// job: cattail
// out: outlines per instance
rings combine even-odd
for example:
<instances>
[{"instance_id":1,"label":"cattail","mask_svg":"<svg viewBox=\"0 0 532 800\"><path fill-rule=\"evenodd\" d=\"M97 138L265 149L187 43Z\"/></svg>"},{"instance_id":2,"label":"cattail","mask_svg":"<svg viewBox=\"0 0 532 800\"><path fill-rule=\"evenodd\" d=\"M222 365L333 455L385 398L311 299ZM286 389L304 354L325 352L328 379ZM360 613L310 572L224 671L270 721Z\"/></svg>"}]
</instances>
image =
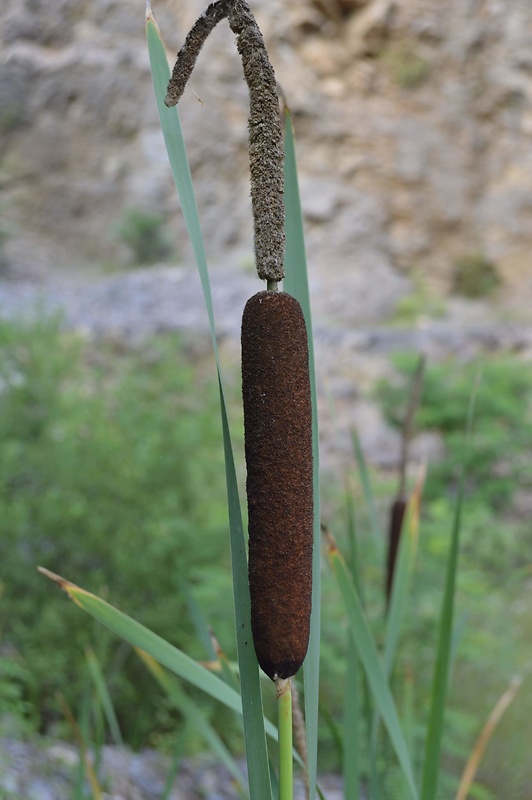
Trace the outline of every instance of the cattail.
<instances>
[{"instance_id":1,"label":"cattail","mask_svg":"<svg viewBox=\"0 0 532 800\"><path fill-rule=\"evenodd\" d=\"M406 476L410 443L414 432L414 423L415 415L420 403L425 366L425 357L420 355L411 383L407 407L402 429L401 442L401 455L399 467L399 490L391 508L388 535L388 550L385 585L386 609L390 603L397 558L398 554L407 502L405 498L406 488Z\"/></svg>"},{"instance_id":2,"label":"cattail","mask_svg":"<svg viewBox=\"0 0 532 800\"><path fill-rule=\"evenodd\" d=\"M249 528L249 583L251 599L251 621L254 644L260 666L272 680L292 677L301 666L308 648L312 586L313 499L311 402L307 336L304 318L299 303L290 294L274 291L261 291L248 300L244 310L242 324L242 373Z\"/></svg>"},{"instance_id":3,"label":"cattail","mask_svg":"<svg viewBox=\"0 0 532 800\"><path fill-rule=\"evenodd\" d=\"M390 512L389 534L388 541L388 550L385 593L386 599L386 606L388 607L390 602L398 552L404 518L407 504L405 498L399 497L393 502Z\"/></svg>"}]
</instances>

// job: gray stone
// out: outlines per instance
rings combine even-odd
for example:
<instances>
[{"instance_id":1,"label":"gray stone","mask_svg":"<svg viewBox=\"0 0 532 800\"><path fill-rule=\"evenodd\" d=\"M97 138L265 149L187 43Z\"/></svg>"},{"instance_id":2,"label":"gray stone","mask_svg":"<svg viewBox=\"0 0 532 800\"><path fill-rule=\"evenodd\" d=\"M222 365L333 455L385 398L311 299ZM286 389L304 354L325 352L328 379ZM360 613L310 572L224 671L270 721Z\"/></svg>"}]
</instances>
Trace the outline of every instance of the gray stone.
<instances>
[{"instance_id":1,"label":"gray stone","mask_svg":"<svg viewBox=\"0 0 532 800\"><path fill-rule=\"evenodd\" d=\"M301 195L302 210L305 218L313 222L326 222L331 220L341 201L340 188L337 182L320 179L307 179L302 180L300 189Z\"/></svg>"}]
</instances>

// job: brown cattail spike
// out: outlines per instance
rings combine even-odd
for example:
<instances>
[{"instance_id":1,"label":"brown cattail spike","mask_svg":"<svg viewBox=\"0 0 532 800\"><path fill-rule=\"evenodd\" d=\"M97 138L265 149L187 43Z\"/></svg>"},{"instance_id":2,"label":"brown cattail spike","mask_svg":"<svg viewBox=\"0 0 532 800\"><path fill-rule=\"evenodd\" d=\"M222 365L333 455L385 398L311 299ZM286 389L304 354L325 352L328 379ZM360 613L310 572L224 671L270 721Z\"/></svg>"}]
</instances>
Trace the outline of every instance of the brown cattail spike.
<instances>
[{"instance_id":1,"label":"brown cattail spike","mask_svg":"<svg viewBox=\"0 0 532 800\"><path fill-rule=\"evenodd\" d=\"M299 303L288 294L274 291L262 291L250 298L245 307L242 322L242 372L249 527L249 581L251 600L251 619L254 644L260 666L271 679L290 677L298 671L306 655L309 640L312 582L313 504L311 403L307 336L304 318Z\"/></svg>"},{"instance_id":2,"label":"brown cattail spike","mask_svg":"<svg viewBox=\"0 0 532 800\"><path fill-rule=\"evenodd\" d=\"M399 497L394 502L391 508L390 515L387 564L385 593L386 597L386 606L388 607L390 602L398 552L405 513L407 504L403 497Z\"/></svg>"}]
</instances>

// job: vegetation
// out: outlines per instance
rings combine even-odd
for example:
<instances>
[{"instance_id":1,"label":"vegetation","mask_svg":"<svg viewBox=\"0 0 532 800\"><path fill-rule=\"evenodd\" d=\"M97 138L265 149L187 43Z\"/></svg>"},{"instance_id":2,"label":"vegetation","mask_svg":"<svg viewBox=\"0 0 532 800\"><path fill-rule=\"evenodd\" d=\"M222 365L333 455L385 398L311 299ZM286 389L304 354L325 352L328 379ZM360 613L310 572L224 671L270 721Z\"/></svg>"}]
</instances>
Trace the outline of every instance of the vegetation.
<instances>
[{"instance_id":1,"label":"vegetation","mask_svg":"<svg viewBox=\"0 0 532 800\"><path fill-rule=\"evenodd\" d=\"M403 297L398 301L392 322L397 325L402 326L415 324L421 319L428 319L437 318L443 316L445 311L445 303L443 298L428 286L422 275L419 272L413 271L408 274L412 284L412 291Z\"/></svg>"},{"instance_id":2,"label":"vegetation","mask_svg":"<svg viewBox=\"0 0 532 800\"><path fill-rule=\"evenodd\" d=\"M425 487L417 570L414 575L408 630L401 655L404 670L414 681L420 711L432 691L427 679L433 653L431 647L437 615L437 597L442 585L442 559L448 546L449 522L457 498L460 466L467 461L460 570L457 584L459 615L457 626L457 645L446 741L447 765L451 773L456 770L461 757L505 687L515 674L528 675L531 652L527 640L532 618L524 604L529 566L532 562L532 542L528 515L519 509L520 500L532 491L532 470L528 455L532 449L532 375L520 358L510 355L498 355L460 364L455 359L427 366L422 399L416 419L419 432L437 432L443 439L444 455L440 461L429 465ZM481 772L483 791L478 797L522 797L526 754L517 731L532 708L532 688L526 680L517 704L510 712ZM377 397L392 425L401 424L408 383L417 362L413 355L396 358L397 377L378 386ZM463 432L463 420L471 388L477 383L473 445L467 453ZM380 548L366 540L365 551L372 564L375 556L370 553ZM449 797L453 784L448 772L445 783Z\"/></svg>"},{"instance_id":3,"label":"vegetation","mask_svg":"<svg viewBox=\"0 0 532 800\"><path fill-rule=\"evenodd\" d=\"M479 252L467 254L456 260L453 271L452 288L454 293L471 299L480 298L490 295L500 286L501 280L495 265L486 256Z\"/></svg>"},{"instance_id":4,"label":"vegetation","mask_svg":"<svg viewBox=\"0 0 532 800\"><path fill-rule=\"evenodd\" d=\"M175 250L166 231L163 216L154 213L134 208L126 211L117 227L118 238L127 246L135 265L148 265L163 261L167 261L175 255Z\"/></svg>"},{"instance_id":5,"label":"vegetation","mask_svg":"<svg viewBox=\"0 0 532 800\"><path fill-rule=\"evenodd\" d=\"M64 572L105 595L190 652L200 655L181 590L185 577L212 612L211 621L222 638L229 640L233 617L230 605L223 464L211 381L199 367L193 370L178 339L156 339L139 353L104 346L93 349L60 331L59 321L44 320L26 329L3 322L0 327L0 449L0 527L3 593L1 612L3 648L14 654L19 672L14 682L22 688L29 715L44 729L59 715L53 692L59 688L72 703L82 690L84 650L91 641L109 669L118 715L131 743L141 744L157 726L148 707L155 697L151 682L127 651L55 594L35 571L38 564ZM139 693L149 698L146 707L131 701ZM16 702L14 692L2 702ZM209 502L205 502L205 486L209 486Z\"/></svg>"},{"instance_id":6,"label":"vegetation","mask_svg":"<svg viewBox=\"0 0 532 800\"><path fill-rule=\"evenodd\" d=\"M0 439L2 446L0 497L1 538L4 543L0 696L1 709L24 721L25 727L45 729L62 717L53 692L60 688L75 709L86 682L85 647L92 643L103 666L121 728L130 744L170 743L181 713L163 700L149 676L129 651L49 588L34 568L39 562L98 591L191 654L203 657L180 580L186 577L203 612L230 654L233 640L222 460L209 362L191 367L184 344L172 337L156 339L139 351L91 347L61 332L57 319L24 328L5 323L0 328L1 354ZM532 544L524 520L513 507L514 496L531 490L532 474L523 457L532 449L532 378L516 357L485 358L477 398L475 443L467 487L460 581L460 639L447 737L448 782L493 704L514 673L525 671L529 656L527 641L532 619L523 604L525 575L532 560ZM480 365L447 362L428 366L417 426L422 431L437 431L444 437L446 457L428 469L419 553L406 634L396 675L403 692L405 675L415 681L416 710L421 719L430 693L430 664L442 578L441 559L446 550L460 464L465 457L462 429L468 394ZM482 773L492 797L520 797L527 746L521 735L532 707L532 693L526 683L499 740ZM346 659L345 617L332 574L324 574L324 631L322 639L323 701L338 721L343 707L342 666ZM384 545L371 534L362 492L354 489L368 612L378 630L382 604ZM379 385L378 398L391 422L399 425L414 357L397 358L397 378ZM328 489L325 515L343 548L348 545L342 496ZM339 767L330 730L323 721L320 736L321 764L329 768ZM382 516L387 511L390 483L376 482ZM225 724L229 742L235 740L236 730ZM207 704L214 721L224 713ZM200 487L209 485L208 506ZM393 769L386 780L398 780Z\"/></svg>"},{"instance_id":7,"label":"vegetation","mask_svg":"<svg viewBox=\"0 0 532 800\"><path fill-rule=\"evenodd\" d=\"M398 43L390 45L384 49L380 55L382 60L388 69L394 81L402 88L408 90L413 90L419 87L429 78L431 70L430 64L413 46L406 43Z\"/></svg>"},{"instance_id":8,"label":"vegetation","mask_svg":"<svg viewBox=\"0 0 532 800\"><path fill-rule=\"evenodd\" d=\"M526 455L532 447L532 418L530 411L532 400L532 377L519 358L506 357L502 358L492 357L462 365L452 361L431 365L424 379L423 400L417 416L417 424L421 431L441 433L444 437L446 454L440 463L431 465L425 491L425 498L431 501L454 499L461 466L466 456L463 432L464 414L471 388L478 375L480 383L476 401L475 448L468 458L469 474L466 497L476 505L483 505L490 513L507 510L517 489L525 490L532 487L532 473ZM406 379L412 374L415 367L415 358L407 355L395 359L402 378L394 385L381 384L376 394L390 422L399 427L404 411Z\"/></svg>"}]
</instances>

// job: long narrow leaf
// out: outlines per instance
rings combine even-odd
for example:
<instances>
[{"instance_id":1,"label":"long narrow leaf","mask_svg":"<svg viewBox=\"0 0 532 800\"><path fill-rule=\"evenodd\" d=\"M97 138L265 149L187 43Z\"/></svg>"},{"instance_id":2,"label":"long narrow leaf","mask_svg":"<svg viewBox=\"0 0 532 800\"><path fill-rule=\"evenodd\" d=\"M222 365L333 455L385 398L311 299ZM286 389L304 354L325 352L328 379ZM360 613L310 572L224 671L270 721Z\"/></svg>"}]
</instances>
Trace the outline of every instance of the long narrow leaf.
<instances>
[{"instance_id":1,"label":"long narrow leaf","mask_svg":"<svg viewBox=\"0 0 532 800\"><path fill-rule=\"evenodd\" d=\"M177 108L168 108L163 104L170 73L164 46L157 24L150 9L147 10L146 32L152 75L158 111L173 178L179 197L185 222L191 241L205 298L210 327L212 335L215 328L208 271L199 217L186 150ZM212 345L217 353L215 337Z\"/></svg>"},{"instance_id":2,"label":"long narrow leaf","mask_svg":"<svg viewBox=\"0 0 532 800\"><path fill-rule=\"evenodd\" d=\"M137 653L148 669L176 707L198 731L213 752L226 767L235 780L242 794L246 794L245 789L247 781L237 763L225 745L216 732L205 718L195 702L188 697L182 690L175 678L160 666L149 654L144 651L137 649Z\"/></svg>"},{"instance_id":3,"label":"long narrow leaf","mask_svg":"<svg viewBox=\"0 0 532 800\"><path fill-rule=\"evenodd\" d=\"M474 780L477 771L487 746L504 714L513 701L522 684L522 679L517 675L512 681L498 701L489 716L474 746L463 773L457 792L455 800L466 800Z\"/></svg>"},{"instance_id":4,"label":"long narrow leaf","mask_svg":"<svg viewBox=\"0 0 532 800\"><path fill-rule=\"evenodd\" d=\"M393 583L391 599L386 625L383 661L384 674L388 680L391 674L401 630L402 622L409 590L410 578L414 565L417 548L421 494L423 475L407 507L403 524L403 532L400 543L396 569ZM370 750L373 760L371 778L372 793L377 797L380 795L379 780L375 765L378 741L380 718L378 710L376 710L371 723Z\"/></svg>"},{"instance_id":5,"label":"long narrow leaf","mask_svg":"<svg viewBox=\"0 0 532 800\"><path fill-rule=\"evenodd\" d=\"M302 216L296 163L294 134L290 112L286 108L284 133L285 155L286 257L284 288L300 302L307 326L309 345L309 361L313 415L312 421L313 451L314 531L312 608L309 647L304 666L305 707L308 759L308 773L310 789L310 800L314 799L317 774L320 631L321 583L321 541L320 518L318 431L317 412L317 394L312 323Z\"/></svg>"},{"instance_id":6,"label":"long narrow leaf","mask_svg":"<svg viewBox=\"0 0 532 800\"><path fill-rule=\"evenodd\" d=\"M91 720L94 710L94 703L92 682L90 676L87 672L80 695L76 720L83 740L87 742L91 742ZM85 791L87 780L86 772L83 757L80 757L78 763L73 791L73 795L72 800L86 800L86 793ZM56 696L59 703L65 702L62 693Z\"/></svg>"},{"instance_id":7,"label":"long narrow leaf","mask_svg":"<svg viewBox=\"0 0 532 800\"><path fill-rule=\"evenodd\" d=\"M190 729L193 725L186 715L177 735L172 749L170 765L167 771L164 787L160 796L157 800L169 800L173 795L173 788L180 769L183 757L186 751L187 744L190 740ZM136 653L144 652L137 650ZM162 668L158 665L161 670Z\"/></svg>"},{"instance_id":8,"label":"long narrow leaf","mask_svg":"<svg viewBox=\"0 0 532 800\"><path fill-rule=\"evenodd\" d=\"M185 746L188 741L188 732L189 728L187 723L182 728L177 738L173 749L171 766L167 774L164 788L160 800L170 800L174 784L180 768L182 758L185 751Z\"/></svg>"},{"instance_id":9,"label":"long narrow leaf","mask_svg":"<svg viewBox=\"0 0 532 800\"><path fill-rule=\"evenodd\" d=\"M89 753L89 748L80 727L76 721L62 694L58 692L57 698L63 713L70 726L71 730L79 748L82 763L91 789L93 800L103 800L103 792L100 785L93 765Z\"/></svg>"},{"instance_id":10,"label":"long narrow leaf","mask_svg":"<svg viewBox=\"0 0 532 800\"><path fill-rule=\"evenodd\" d=\"M345 606L347 618L367 680L370 686L379 712L386 728L407 782L412 799L417 800L418 796L413 774L412 766L395 703L372 635L357 592L343 558L334 545L329 552L331 562Z\"/></svg>"},{"instance_id":11,"label":"long narrow leaf","mask_svg":"<svg viewBox=\"0 0 532 800\"><path fill-rule=\"evenodd\" d=\"M447 565L444 597L442 605L437 648L436 653L430 713L423 768L423 776L421 800L434 800L438 784L445 709L448 692L449 673L452 650L455 586L459 547L463 498L463 484L462 484L456 506L451 542Z\"/></svg>"},{"instance_id":12,"label":"long narrow leaf","mask_svg":"<svg viewBox=\"0 0 532 800\"><path fill-rule=\"evenodd\" d=\"M213 661L216 659L216 655L208 625L201 608L197 602L192 591L186 581L182 579L180 585L180 589L184 596L189 617L192 622L197 636L205 651L207 659Z\"/></svg>"},{"instance_id":13,"label":"long narrow leaf","mask_svg":"<svg viewBox=\"0 0 532 800\"><path fill-rule=\"evenodd\" d=\"M40 566L39 571L62 588L73 601L84 610L116 634L134 646L146 651L157 661L185 680L239 714L242 713L241 697L221 680L177 648L138 622L95 595Z\"/></svg>"},{"instance_id":14,"label":"long narrow leaf","mask_svg":"<svg viewBox=\"0 0 532 800\"><path fill-rule=\"evenodd\" d=\"M244 714L244 728L251 800L270 800L272 792L263 719L263 713L258 666L252 640L249 587L247 575L247 559L235 468L231 446L226 406L222 403L222 420L226 467L233 570L233 582L235 598L235 610L238 656ZM220 382L220 393L222 397L222 388Z\"/></svg>"},{"instance_id":15,"label":"long narrow leaf","mask_svg":"<svg viewBox=\"0 0 532 800\"><path fill-rule=\"evenodd\" d=\"M355 511L355 503L353 493L346 477L344 493L345 497L346 527L347 539L349 550L348 564L356 587L362 602L365 607L365 591L363 577L362 547L359 544L359 536Z\"/></svg>"},{"instance_id":16,"label":"long narrow leaf","mask_svg":"<svg viewBox=\"0 0 532 800\"><path fill-rule=\"evenodd\" d=\"M455 588L458 562L462 513L467 463L464 462L459 486L447 563L444 593L441 610L431 700L431 704L424 757L421 800L434 800L437 791L440 768L445 710L448 693L450 668L453 651L453 631ZM470 398L467 416L466 435L466 460L469 449L476 394L476 384Z\"/></svg>"},{"instance_id":17,"label":"long narrow leaf","mask_svg":"<svg viewBox=\"0 0 532 800\"><path fill-rule=\"evenodd\" d=\"M226 653L224 652L216 638L213 635L213 646L215 650L215 655L216 663L219 665L221 678L228 684L240 692L238 669L235 669L229 660Z\"/></svg>"},{"instance_id":18,"label":"long narrow leaf","mask_svg":"<svg viewBox=\"0 0 532 800\"><path fill-rule=\"evenodd\" d=\"M357 431L353 428L351 433L353 449L359 472L364 497L369 516L370 526L373 534L379 541L381 538L381 530L379 521L368 468Z\"/></svg>"},{"instance_id":19,"label":"long narrow leaf","mask_svg":"<svg viewBox=\"0 0 532 800\"><path fill-rule=\"evenodd\" d=\"M337 723L329 706L326 702L320 702L320 707L319 709L320 717L325 726L328 731L330 744L334 747L338 761L341 763L343 757L344 741L341 729Z\"/></svg>"},{"instance_id":20,"label":"long narrow leaf","mask_svg":"<svg viewBox=\"0 0 532 800\"><path fill-rule=\"evenodd\" d=\"M113 741L118 745L122 745L123 741L118 721L106 683L99 663L93 650L89 648L86 653L86 659L90 675L96 689Z\"/></svg>"},{"instance_id":21,"label":"long narrow leaf","mask_svg":"<svg viewBox=\"0 0 532 800\"><path fill-rule=\"evenodd\" d=\"M360 534L357 528L357 520L355 512L355 493L351 484L350 477L347 473L343 475L346 530L348 553L346 560L363 605L365 605L363 579L362 549L359 545ZM338 425L338 413L333 395L329 388L326 384L325 388L328 404L329 417L332 424L336 440L340 443L344 436Z\"/></svg>"},{"instance_id":22,"label":"long narrow leaf","mask_svg":"<svg viewBox=\"0 0 532 800\"><path fill-rule=\"evenodd\" d=\"M415 707L414 698L414 679L411 668L408 664L404 671L403 690L403 713L402 718L405 737L413 765L417 763L414 750L414 738L415 720L414 711Z\"/></svg>"},{"instance_id":23,"label":"long narrow leaf","mask_svg":"<svg viewBox=\"0 0 532 800\"><path fill-rule=\"evenodd\" d=\"M360 670L360 662L353 637L350 631L348 641L345 698L343 749L343 760L344 794L345 800L359 800L360 794L360 764L361 742L361 718L362 712Z\"/></svg>"},{"instance_id":24,"label":"long narrow leaf","mask_svg":"<svg viewBox=\"0 0 532 800\"><path fill-rule=\"evenodd\" d=\"M252 643L250 616L249 590L247 580L247 561L240 503L224 393L221 368L217 345L209 277L198 214L187 157L176 107L168 109L164 104L164 98L170 73L163 44L154 19L149 10L147 18L147 36L154 86L161 123L174 179L181 203L185 220L192 244L205 299L218 375L226 471L237 642L237 649L243 699L243 719L251 799L256 800L271 800L271 787L262 709L262 703L258 667Z\"/></svg>"},{"instance_id":25,"label":"long narrow leaf","mask_svg":"<svg viewBox=\"0 0 532 800\"><path fill-rule=\"evenodd\" d=\"M198 688L236 713L242 714L242 705L240 696L236 691L180 650L138 622L100 598L43 567L38 567L39 571L59 586L80 607L117 635L127 641L134 647L144 650L158 662L180 677ZM277 729L270 721L263 720L264 729L273 740L277 741Z\"/></svg>"}]
</instances>

